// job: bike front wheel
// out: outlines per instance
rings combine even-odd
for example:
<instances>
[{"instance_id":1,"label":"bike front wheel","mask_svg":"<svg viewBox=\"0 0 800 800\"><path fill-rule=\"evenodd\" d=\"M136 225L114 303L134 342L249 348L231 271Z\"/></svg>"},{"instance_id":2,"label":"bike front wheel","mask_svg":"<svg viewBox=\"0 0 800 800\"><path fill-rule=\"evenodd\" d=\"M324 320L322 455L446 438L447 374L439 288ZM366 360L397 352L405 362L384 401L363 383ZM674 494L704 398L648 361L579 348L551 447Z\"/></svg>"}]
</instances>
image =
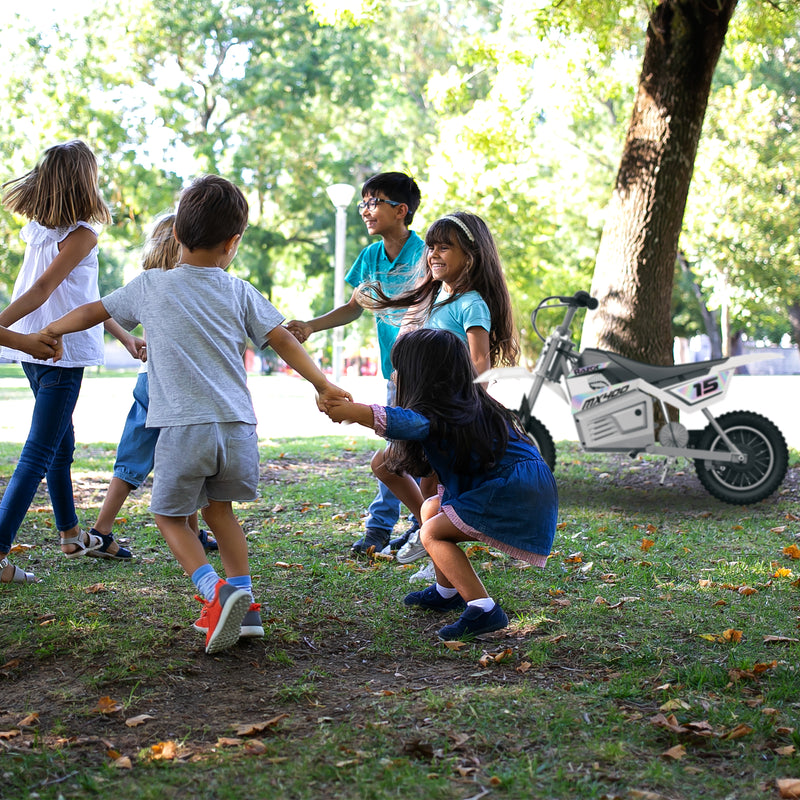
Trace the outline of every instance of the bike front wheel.
<instances>
[{"instance_id":1,"label":"bike front wheel","mask_svg":"<svg viewBox=\"0 0 800 800\"><path fill-rule=\"evenodd\" d=\"M770 420L756 413L738 411L721 415L716 421L730 440L747 458L746 463L723 463L702 459L695 459L695 466L698 477L703 485L714 497L731 504L753 504L771 495L782 483L788 469L788 449L782 433ZM725 452L729 452L728 446L713 426L709 425L704 430L697 444L699 449Z\"/></svg>"},{"instance_id":2,"label":"bike front wheel","mask_svg":"<svg viewBox=\"0 0 800 800\"><path fill-rule=\"evenodd\" d=\"M552 472L555 470L556 460L556 449L551 435L544 425L536 417L529 417L525 423L525 428L529 437L538 450L543 459Z\"/></svg>"}]
</instances>

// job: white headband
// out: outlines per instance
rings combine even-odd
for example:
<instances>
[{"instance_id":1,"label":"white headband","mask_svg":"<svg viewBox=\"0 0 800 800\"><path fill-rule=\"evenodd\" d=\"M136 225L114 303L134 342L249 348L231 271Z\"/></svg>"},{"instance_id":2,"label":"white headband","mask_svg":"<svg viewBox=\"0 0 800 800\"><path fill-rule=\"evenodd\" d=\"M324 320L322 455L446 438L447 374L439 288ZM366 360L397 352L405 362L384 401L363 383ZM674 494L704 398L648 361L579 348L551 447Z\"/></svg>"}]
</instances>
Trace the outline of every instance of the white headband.
<instances>
[{"instance_id":1,"label":"white headband","mask_svg":"<svg viewBox=\"0 0 800 800\"><path fill-rule=\"evenodd\" d=\"M458 225L462 230L467 237L470 242L474 243L475 241L474 237L472 233L467 226L462 220L455 216L451 215L446 215L440 218L442 220L447 220L452 222Z\"/></svg>"}]
</instances>

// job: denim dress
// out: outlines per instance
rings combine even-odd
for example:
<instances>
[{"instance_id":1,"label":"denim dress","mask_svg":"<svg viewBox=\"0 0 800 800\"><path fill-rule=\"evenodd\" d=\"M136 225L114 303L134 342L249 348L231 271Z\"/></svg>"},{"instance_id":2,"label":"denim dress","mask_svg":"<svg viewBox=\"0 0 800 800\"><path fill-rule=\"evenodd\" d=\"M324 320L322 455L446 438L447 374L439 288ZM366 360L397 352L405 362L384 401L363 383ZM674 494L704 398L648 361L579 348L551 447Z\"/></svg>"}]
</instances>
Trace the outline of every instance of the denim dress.
<instances>
[{"instance_id":1,"label":"denim dress","mask_svg":"<svg viewBox=\"0 0 800 800\"><path fill-rule=\"evenodd\" d=\"M454 472L453 454L430 436L430 422L426 417L409 409L372 405L376 432L388 440L420 441L430 464L436 472L440 481L439 493L442 511L455 526L466 535L537 566L544 566L552 547L556 527L558 508L557 488L552 473L531 441L509 426L508 446L501 460L489 470L467 474Z\"/></svg>"}]
</instances>

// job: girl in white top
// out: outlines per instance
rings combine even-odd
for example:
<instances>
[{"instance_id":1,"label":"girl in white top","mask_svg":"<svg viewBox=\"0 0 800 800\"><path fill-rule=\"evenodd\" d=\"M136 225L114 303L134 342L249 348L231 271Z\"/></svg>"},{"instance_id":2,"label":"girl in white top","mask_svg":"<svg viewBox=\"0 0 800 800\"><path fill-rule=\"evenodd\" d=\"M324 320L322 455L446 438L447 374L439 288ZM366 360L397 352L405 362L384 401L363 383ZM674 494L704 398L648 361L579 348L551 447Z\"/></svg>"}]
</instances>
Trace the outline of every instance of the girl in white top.
<instances>
[{"instance_id":1,"label":"girl in white top","mask_svg":"<svg viewBox=\"0 0 800 800\"><path fill-rule=\"evenodd\" d=\"M97 233L91 222L110 223L111 214L99 191L97 161L91 149L81 141L75 140L48 148L32 171L4 185L3 203L7 208L30 219L21 234L27 246L10 305L0 313L0 324L21 335L31 334L44 328L50 321L80 305L99 298ZM85 367L103 364L103 333L101 325L88 331L66 335L56 348L60 355L57 365L52 358L40 359L26 351L2 347L0 357L20 361L35 397L31 428L16 467L0 502L0 583L24 583L36 580L33 575L9 563L6 558L41 481L45 476L64 555L70 559L101 549L104 541L81 530L74 507L70 468L74 447L72 416ZM134 356L139 357L143 340L134 338L113 322L105 326Z\"/></svg>"}]
</instances>

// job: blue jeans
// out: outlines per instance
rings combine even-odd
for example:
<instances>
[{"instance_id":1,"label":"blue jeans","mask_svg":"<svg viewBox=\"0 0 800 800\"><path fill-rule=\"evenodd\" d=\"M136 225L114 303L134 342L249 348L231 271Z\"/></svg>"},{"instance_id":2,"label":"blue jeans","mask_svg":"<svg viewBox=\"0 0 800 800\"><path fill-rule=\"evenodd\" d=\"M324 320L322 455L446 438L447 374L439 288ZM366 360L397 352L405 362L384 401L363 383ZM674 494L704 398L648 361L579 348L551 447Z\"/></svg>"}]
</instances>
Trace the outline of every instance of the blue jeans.
<instances>
[{"instance_id":1,"label":"blue jeans","mask_svg":"<svg viewBox=\"0 0 800 800\"><path fill-rule=\"evenodd\" d=\"M398 499L385 484L378 480L378 491L368 509L365 527L369 529L379 529L391 533L399 517L401 504ZM396 384L390 379L387 383L387 405L395 406Z\"/></svg>"},{"instance_id":2,"label":"blue jeans","mask_svg":"<svg viewBox=\"0 0 800 800\"><path fill-rule=\"evenodd\" d=\"M0 552L8 552L29 509L41 481L45 476L58 531L69 530L78 524L74 503L70 469L73 458L75 440L71 416L78 399L84 368L64 368L50 365L21 363L35 397L31 427L17 464L0 503Z\"/></svg>"},{"instance_id":3,"label":"blue jeans","mask_svg":"<svg viewBox=\"0 0 800 800\"><path fill-rule=\"evenodd\" d=\"M153 468L155 448L159 433L159 428L146 428L145 424L149 402L149 385L147 372L139 372L133 393L134 401L128 414L119 443L113 472L114 476L135 487L139 487Z\"/></svg>"}]
</instances>

